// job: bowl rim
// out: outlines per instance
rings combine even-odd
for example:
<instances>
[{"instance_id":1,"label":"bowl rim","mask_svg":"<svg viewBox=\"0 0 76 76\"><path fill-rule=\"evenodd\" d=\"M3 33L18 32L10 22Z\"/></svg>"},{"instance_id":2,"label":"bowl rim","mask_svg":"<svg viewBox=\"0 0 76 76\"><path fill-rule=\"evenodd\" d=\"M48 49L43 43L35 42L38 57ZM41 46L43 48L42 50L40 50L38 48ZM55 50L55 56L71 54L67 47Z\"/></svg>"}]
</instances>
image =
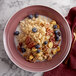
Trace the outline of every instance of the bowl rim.
<instances>
[{"instance_id":1,"label":"bowl rim","mask_svg":"<svg viewBox=\"0 0 76 76\"><path fill-rule=\"evenodd\" d=\"M53 8L47 6L41 5L32 5L22 8L16 12L12 14L12 15L8 20L4 28L3 36L3 40L4 48L6 52L6 53L11 61L17 66L22 69L28 71L37 73L35 72L44 72L52 70L57 67L64 61L68 54L70 50L72 41L72 35L71 30L68 23L61 13L60 13L56 10ZM65 21L67 24L67 25L69 32L70 39L69 46L67 53L65 56L57 65L50 69L42 71L36 71L28 70L22 67L13 60L15 59L12 59L12 54L11 56L8 50L7 43L6 45L6 40L5 31L8 23L13 16L20 11L26 8L28 8L29 7L46 7L51 9L58 13L61 17L62 15L62 17Z\"/></svg>"}]
</instances>

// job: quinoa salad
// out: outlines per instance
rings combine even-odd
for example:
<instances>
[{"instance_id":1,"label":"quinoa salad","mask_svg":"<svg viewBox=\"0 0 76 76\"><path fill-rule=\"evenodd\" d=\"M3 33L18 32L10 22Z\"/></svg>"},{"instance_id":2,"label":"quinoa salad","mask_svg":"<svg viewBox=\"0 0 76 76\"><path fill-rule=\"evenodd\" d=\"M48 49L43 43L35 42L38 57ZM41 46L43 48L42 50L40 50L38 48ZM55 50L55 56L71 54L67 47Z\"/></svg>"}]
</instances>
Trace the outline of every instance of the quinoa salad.
<instances>
[{"instance_id":1,"label":"quinoa salad","mask_svg":"<svg viewBox=\"0 0 76 76\"><path fill-rule=\"evenodd\" d=\"M48 60L48 61L52 59L52 57L60 51L61 40L61 36L60 27L56 21L51 19L51 18L41 15L40 15L36 13L36 14L31 15L33 14L27 16L27 17L23 19L25 20L20 21L20 22L15 32L14 33L14 39L17 50L19 53L26 61L32 62L36 63L34 62L41 62L47 60Z\"/></svg>"}]
</instances>

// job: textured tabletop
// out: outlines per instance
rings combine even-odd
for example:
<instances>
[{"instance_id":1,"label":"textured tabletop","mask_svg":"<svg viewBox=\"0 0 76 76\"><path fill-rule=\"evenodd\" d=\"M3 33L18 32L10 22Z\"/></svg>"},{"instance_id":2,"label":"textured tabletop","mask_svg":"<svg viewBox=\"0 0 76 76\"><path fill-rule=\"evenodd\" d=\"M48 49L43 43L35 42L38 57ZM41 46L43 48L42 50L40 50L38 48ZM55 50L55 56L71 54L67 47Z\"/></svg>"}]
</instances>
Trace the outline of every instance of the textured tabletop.
<instances>
[{"instance_id":1,"label":"textured tabletop","mask_svg":"<svg viewBox=\"0 0 76 76\"><path fill-rule=\"evenodd\" d=\"M71 8L75 6L76 6L76 0L0 0L0 76L42 76L42 73L33 73L25 71L21 69L11 62L11 61L8 57L4 49L3 44L3 31L6 24L10 17L16 12L22 8L25 7L32 5L43 5L48 6L52 8L53 8L59 12L65 17L68 13L68 12L70 9Z\"/></svg>"}]
</instances>

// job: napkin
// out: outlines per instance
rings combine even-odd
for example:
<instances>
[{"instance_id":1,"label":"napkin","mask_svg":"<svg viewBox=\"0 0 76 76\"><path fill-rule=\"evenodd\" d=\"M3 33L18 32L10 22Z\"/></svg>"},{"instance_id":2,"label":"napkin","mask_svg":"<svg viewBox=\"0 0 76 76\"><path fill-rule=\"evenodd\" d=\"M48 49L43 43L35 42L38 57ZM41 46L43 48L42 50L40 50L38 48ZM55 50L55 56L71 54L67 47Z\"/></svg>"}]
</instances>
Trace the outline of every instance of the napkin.
<instances>
[{"instance_id":1,"label":"napkin","mask_svg":"<svg viewBox=\"0 0 76 76\"><path fill-rule=\"evenodd\" d=\"M44 72L43 76L76 76L76 42L75 40L74 46L72 48L70 55L69 60L67 65L63 63L56 68L50 71L46 72ZM68 22L72 32L72 36L74 39L73 32L73 31L76 26L76 7L72 7L74 8L71 8L67 16L65 17L67 21Z\"/></svg>"}]
</instances>

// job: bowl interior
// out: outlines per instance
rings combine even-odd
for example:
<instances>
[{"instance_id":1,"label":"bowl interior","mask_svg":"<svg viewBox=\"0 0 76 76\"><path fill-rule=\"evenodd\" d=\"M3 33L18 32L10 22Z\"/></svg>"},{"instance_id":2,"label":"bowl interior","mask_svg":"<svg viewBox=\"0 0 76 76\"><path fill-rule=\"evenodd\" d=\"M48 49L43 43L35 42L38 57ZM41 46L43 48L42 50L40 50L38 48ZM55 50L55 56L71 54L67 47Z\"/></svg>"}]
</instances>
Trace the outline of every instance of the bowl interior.
<instances>
[{"instance_id":1,"label":"bowl interior","mask_svg":"<svg viewBox=\"0 0 76 76\"><path fill-rule=\"evenodd\" d=\"M16 13L9 21L6 27L5 26L4 37L4 43L5 49L10 59L18 66L25 70L37 72L41 71L45 71L50 69L51 70L60 64L64 59L68 53L70 48L72 38L71 37L71 32L69 27L65 20L59 13L52 9L44 6L29 6L31 7L24 8ZM56 20L57 22L60 26L61 33L62 37L61 50L60 52L55 55L51 61L47 61L35 63L31 63L26 61L21 57L23 56L20 56L16 49L16 47L14 41L14 36L13 34L16 29L17 25L18 27L19 21L23 20L26 16L30 14L35 14L33 13L37 13L51 18L52 19Z\"/></svg>"}]
</instances>

